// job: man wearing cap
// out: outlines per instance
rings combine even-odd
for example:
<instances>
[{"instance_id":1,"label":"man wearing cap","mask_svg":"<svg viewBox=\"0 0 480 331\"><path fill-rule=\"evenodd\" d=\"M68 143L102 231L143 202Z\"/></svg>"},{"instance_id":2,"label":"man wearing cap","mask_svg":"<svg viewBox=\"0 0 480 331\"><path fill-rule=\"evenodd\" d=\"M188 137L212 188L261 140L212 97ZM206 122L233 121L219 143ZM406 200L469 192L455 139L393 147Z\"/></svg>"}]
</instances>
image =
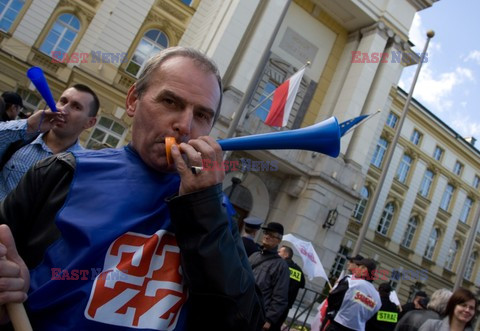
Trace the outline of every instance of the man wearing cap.
<instances>
[{"instance_id":1,"label":"man wearing cap","mask_svg":"<svg viewBox=\"0 0 480 331\"><path fill-rule=\"evenodd\" d=\"M347 279L347 281L339 283L337 287L330 292L328 299L328 304L327 313L328 321L324 330L329 331L361 331L365 330L365 323L381 308L381 300L379 295L375 288L371 283L376 274L376 265L374 261L370 259L364 259L355 262L359 266L353 270L352 277Z\"/></svg>"},{"instance_id":2,"label":"man wearing cap","mask_svg":"<svg viewBox=\"0 0 480 331\"><path fill-rule=\"evenodd\" d=\"M425 309L425 305L422 305L422 300L427 298L427 294L423 291L419 291L415 293L415 296L412 302L409 302L403 305L402 308L399 318L401 318L408 312L414 310L420 310Z\"/></svg>"},{"instance_id":3,"label":"man wearing cap","mask_svg":"<svg viewBox=\"0 0 480 331\"><path fill-rule=\"evenodd\" d=\"M398 317L399 311L398 307L390 299L390 295L392 288L389 283L383 283L379 285L378 290L381 300L382 305L379 311L367 322L366 327L366 331L394 331L398 321Z\"/></svg>"},{"instance_id":4,"label":"man wearing cap","mask_svg":"<svg viewBox=\"0 0 480 331\"><path fill-rule=\"evenodd\" d=\"M85 130L95 125L96 117L99 107L99 100L95 93L88 87L82 84L77 84L63 91L56 105L58 112L47 110L37 112L27 119L18 120L0 123L0 202L18 185L25 172L37 162L48 157L61 152L75 152L83 149L78 142L79 135Z\"/></svg>"},{"instance_id":5,"label":"man wearing cap","mask_svg":"<svg viewBox=\"0 0 480 331\"><path fill-rule=\"evenodd\" d=\"M260 249L259 245L255 241L255 237L257 232L260 228L264 220L251 216L253 217L248 217L244 219L244 232L242 236L242 240L248 257L255 252L259 251Z\"/></svg>"},{"instance_id":6,"label":"man wearing cap","mask_svg":"<svg viewBox=\"0 0 480 331\"><path fill-rule=\"evenodd\" d=\"M281 324L283 323L282 316L288 305L288 294L290 274L287 263L277 254L278 246L282 240L284 229L281 224L274 222L269 222L266 227L262 227L263 231L262 246L260 251L254 253L249 257L256 283L261 291L263 296L266 320L262 330L276 331L280 330Z\"/></svg>"},{"instance_id":7,"label":"man wearing cap","mask_svg":"<svg viewBox=\"0 0 480 331\"><path fill-rule=\"evenodd\" d=\"M4 122L8 121L15 120L20 113L23 107L23 102L21 97L18 93L14 92L7 91L2 94L2 98L5 104L5 109L0 112L0 122Z\"/></svg>"}]
</instances>

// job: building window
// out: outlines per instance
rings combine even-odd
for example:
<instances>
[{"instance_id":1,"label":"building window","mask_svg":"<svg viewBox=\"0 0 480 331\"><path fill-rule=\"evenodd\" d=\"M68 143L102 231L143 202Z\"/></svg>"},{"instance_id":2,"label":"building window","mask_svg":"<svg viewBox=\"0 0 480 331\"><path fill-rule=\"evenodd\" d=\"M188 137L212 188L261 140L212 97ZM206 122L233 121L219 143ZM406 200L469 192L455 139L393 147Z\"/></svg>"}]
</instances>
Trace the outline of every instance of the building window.
<instances>
[{"instance_id":1,"label":"building window","mask_svg":"<svg viewBox=\"0 0 480 331\"><path fill-rule=\"evenodd\" d=\"M394 215L395 208L392 202L389 202L385 207L382 214L381 218L377 227L377 232L383 235L387 235L388 230Z\"/></svg>"},{"instance_id":2,"label":"building window","mask_svg":"<svg viewBox=\"0 0 480 331\"><path fill-rule=\"evenodd\" d=\"M430 236L428 240L424 255L425 258L432 260L436 244L438 239L439 233L438 229L434 228L435 229L432 229Z\"/></svg>"},{"instance_id":3,"label":"building window","mask_svg":"<svg viewBox=\"0 0 480 331\"><path fill-rule=\"evenodd\" d=\"M349 253L349 249L345 246L341 246L339 252L338 252L333 265L330 272L329 278L334 278L338 279L338 278L343 270L344 270L346 261L347 261L347 257Z\"/></svg>"},{"instance_id":4,"label":"building window","mask_svg":"<svg viewBox=\"0 0 480 331\"><path fill-rule=\"evenodd\" d=\"M440 207L442 209L446 211L448 211L451 200L453 196L454 191L454 187L450 184L449 183L446 187L441 200Z\"/></svg>"},{"instance_id":5,"label":"building window","mask_svg":"<svg viewBox=\"0 0 480 331\"><path fill-rule=\"evenodd\" d=\"M459 220L464 223L467 223L468 218L472 207L473 205L473 201L471 198L467 197L465 200L461 213L460 218Z\"/></svg>"},{"instance_id":6,"label":"building window","mask_svg":"<svg viewBox=\"0 0 480 331\"><path fill-rule=\"evenodd\" d=\"M463 165L458 161L456 161L453 171L456 175L461 175L462 169L463 169Z\"/></svg>"},{"instance_id":7,"label":"building window","mask_svg":"<svg viewBox=\"0 0 480 331\"><path fill-rule=\"evenodd\" d=\"M169 41L167 35L159 30L153 29L146 32L137 47L131 59L126 68L126 71L136 77L139 76L148 59L162 50L169 46Z\"/></svg>"},{"instance_id":8,"label":"building window","mask_svg":"<svg viewBox=\"0 0 480 331\"><path fill-rule=\"evenodd\" d=\"M441 161L444 151L443 149L437 146L436 146L433 156L434 159L438 161Z\"/></svg>"},{"instance_id":9,"label":"building window","mask_svg":"<svg viewBox=\"0 0 480 331\"><path fill-rule=\"evenodd\" d=\"M405 230L402 242L402 246L409 248L411 245L417 228L418 224L416 217L411 217L409 220L406 231Z\"/></svg>"},{"instance_id":10,"label":"building window","mask_svg":"<svg viewBox=\"0 0 480 331\"><path fill-rule=\"evenodd\" d=\"M259 98L259 105L256 110L255 113L262 121L265 121L268 114L271 108L272 104L272 93L277 87L272 81L268 81L265 85L265 86ZM267 99L268 97L268 100L264 100Z\"/></svg>"},{"instance_id":11,"label":"building window","mask_svg":"<svg viewBox=\"0 0 480 331\"><path fill-rule=\"evenodd\" d=\"M119 146L123 139L127 131L125 127L116 121L113 120L106 117L101 117L94 129L90 137L87 142L87 149L99 149L108 147L114 148Z\"/></svg>"},{"instance_id":12,"label":"building window","mask_svg":"<svg viewBox=\"0 0 480 331\"><path fill-rule=\"evenodd\" d=\"M0 30L5 32L9 32L8 31L17 17L25 2L24 0L0 0Z\"/></svg>"},{"instance_id":13,"label":"building window","mask_svg":"<svg viewBox=\"0 0 480 331\"><path fill-rule=\"evenodd\" d=\"M412 159L409 155L404 154L397 170L396 178L402 183L405 183L411 166L412 160Z\"/></svg>"},{"instance_id":14,"label":"building window","mask_svg":"<svg viewBox=\"0 0 480 331\"><path fill-rule=\"evenodd\" d=\"M80 23L79 19L75 16L69 13L60 15L50 30L47 36L40 47L40 51L52 57L54 53L59 52L62 56L59 58L63 58L63 55L63 54L68 53L80 29Z\"/></svg>"},{"instance_id":15,"label":"building window","mask_svg":"<svg viewBox=\"0 0 480 331\"><path fill-rule=\"evenodd\" d=\"M456 239L455 241L453 241L450 247L448 254L447 259L445 263L445 268L449 270L452 270L453 266L456 256L459 247L459 243Z\"/></svg>"},{"instance_id":16,"label":"building window","mask_svg":"<svg viewBox=\"0 0 480 331\"><path fill-rule=\"evenodd\" d=\"M464 277L464 279L469 280L472 278L473 273L477 258L477 254L476 252L472 252L468 260Z\"/></svg>"},{"instance_id":17,"label":"building window","mask_svg":"<svg viewBox=\"0 0 480 331\"><path fill-rule=\"evenodd\" d=\"M422 135L419 131L415 130L414 130L410 138L410 141L414 144L418 146L421 140Z\"/></svg>"},{"instance_id":18,"label":"building window","mask_svg":"<svg viewBox=\"0 0 480 331\"><path fill-rule=\"evenodd\" d=\"M390 112L387 119L386 124L388 126L392 128L395 128L396 124L398 120L398 116L391 112Z\"/></svg>"},{"instance_id":19,"label":"building window","mask_svg":"<svg viewBox=\"0 0 480 331\"><path fill-rule=\"evenodd\" d=\"M473 187L477 189L479 188L480 181L480 177L476 175L474 178L473 183Z\"/></svg>"},{"instance_id":20,"label":"building window","mask_svg":"<svg viewBox=\"0 0 480 331\"><path fill-rule=\"evenodd\" d=\"M380 168L386 151L388 144L388 143L385 139L381 138L380 138L375 148L375 149L371 162L371 164L377 167L378 168Z\"/></svg>"},{"instance_id":21,"label":"building window","mask_svg":"<svg viewBox=\"0 0 480 331\"><path fill-rule=\"evenodd\" d=\"M21 89L17 91L17 92L21 95L23 102L24 107L25 109L21 111L25 114L30 115L38 109L39 109L40 101L41 103L42 99L34 93L30 91Z\"/></svg>"},{"instance_id":22,"label":"building window","mask_svg":"<svg viewBox=\"0 0 480 331\"><path fill-rule=\"evenodd\" d=\"M424 197L428 197L433 182L434 174L432 171L427 169L422 179L419 190L419 194Z\"/></svg>"},{"instance_id":23,"label":"building window","mask_svg":"<svg viewBox=\"0 0 480 331\"><path fill-rule=\"evenodd\" d=\"M352 214L353 218L360 222L361 221L366 208L367 203L369 195L369 193L368 189L364 186L360 192L361 198L356 205L356 206Z\"/></svg>"}]
</instances>

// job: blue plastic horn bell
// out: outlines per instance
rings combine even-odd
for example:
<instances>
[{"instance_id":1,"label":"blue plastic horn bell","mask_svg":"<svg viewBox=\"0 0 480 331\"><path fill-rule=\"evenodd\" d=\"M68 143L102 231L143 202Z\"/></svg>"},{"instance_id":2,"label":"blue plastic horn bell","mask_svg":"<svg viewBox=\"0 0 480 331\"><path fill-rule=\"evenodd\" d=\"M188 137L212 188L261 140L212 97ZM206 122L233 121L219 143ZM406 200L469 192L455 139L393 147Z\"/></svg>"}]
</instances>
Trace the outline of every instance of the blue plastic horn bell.
<instances>
[{"instance_id":1,"label":"blue plastic horn bell","mask_svg":"<svg viewBox=\"0 0 480 331\"><path fill-rule=\"evenodd\" d=\"M57 112L56 105L43 72L40 67L31 67L27 72L27 76L32 82L47 104L52 111Z\"/></svg>"},{"instance_id":2,"label":"blue plastic horn bell","mask_svg":"<svg viewBox=\"0 0 480 331\"><path fill-rule=\"evenodd\" d=\"M218 141L223 150L261 150L294 149L309 150L328 155L332 157L338 157L340 150L340 142L341 134L338 122L334 116L330 118L314 125L300 129L246 136L230 138Z\"/></svg>"}]
</instances>

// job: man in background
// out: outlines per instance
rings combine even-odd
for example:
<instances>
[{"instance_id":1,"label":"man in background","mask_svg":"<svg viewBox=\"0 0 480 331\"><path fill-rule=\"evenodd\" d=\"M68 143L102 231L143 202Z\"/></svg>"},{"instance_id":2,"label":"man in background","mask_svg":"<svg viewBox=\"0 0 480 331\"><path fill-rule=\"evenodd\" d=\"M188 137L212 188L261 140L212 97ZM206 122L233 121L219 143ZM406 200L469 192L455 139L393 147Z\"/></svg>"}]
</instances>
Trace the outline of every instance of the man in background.
<instances>
[{"instance_id":1,"label":"man in background","mask_svg":"<svg viewBox=\"0 0 480 331\"><path fill-rule=\"evenodd\" d=\"M287 263L278 254L278 246L282 240L284 229L280 223L270 222L266 227L262 227L263 232L262 245L261 250L252 254L249 259L252 268L256 283L263 295L266 319L263 326L263 330L275 331L279 331L283 322L281 319L288 306L289 270Z\"/></svg>"},{"instance_id":2,"label":"man in background","mask_svg":"<svg viewBox=\"0 0 480 331\"><path fill-rule=\"evenodd\" d=\"M77 84L63 91L56 105L58 111L54 113L50 110L38 111L27 119L11 121L0 123L0 201L4 199L7 194L15 188L27 170L37 162L54 154L67 151L72 152L84 149L79 144L78 138L83 131L95 125L97 113L99 109L99 101L97 96L88 86Z\"/></svg>"},{"instance_id":3,"label":"man in background","mask_svg":"<svg viewBox=\"0 0 480 331\"><path fill-rule=\"evenodd\" d=\"M256 217L248 217L244 219L244 228L243 232L242 239L247 255L248 256L260 250L260 246L255 242L255 237L263 222L263 220Z\"/></svg>"},{"instance_id":4,"label":"man in background","mask_svg":"<svg viewBox=\"0 0 480 331\"><path fill-rule=\"evenodd\" d=\"M425 309L426 303L422 305L422 300L426 299L427 298L427 294L423 291L418 291L417 293L416 291L414 298L412 302L409 302L403 305L402 308L399 318L400 319L408 312L414 310L420 310Z\"/></svg>"},{"instance_id":5,"label":"man in background","mask_svg":"<svg viewBox=\"0 0 480 331\"><path fill-rule=\"evenodd\" d=\"M291 247L284 245L279 249L278 254L286 261L289 268L290 276L288 295L288 306L281 319L282 323L286 320L289 311L292 307L294 303L300 288L305 288L305 279L303 271L300 266L293 261L293 257L294 253Z\"/></svg>"},{"instance_id":6,"label":"man in background","mask_svg":"<svg viewBox=\"0 0 480 331\"><path fill-rule=\"evenodd\" d=\"M327 320L325 331L361 331L365 330L365 323L381 308L381 300L379 295L372 283L376 273L376 263L371 259L364 259L360 261L355 261L358 267L353 270L352 276L341 282L330 293L328 297Z\"/></svg>"},{"instance_id":7,"label":"man in background","mask_svg":"<svg viewBox=\"0 0 480 331\"><path fill-rule=\"evenodd\" d=\"M20 113L23 107L23 102L21 96L15 92L7 91L2 94L2 98L5 106L3 110L0 111L0 122L15 120Z\"/></svg>"},{"instance_id":8,"label":"man in background","mask_svg":"<svg viewBox=\"0 0 480 331\"><path fill-rule=\"evenodd\" d=\"M366 327L366 331L393 331L397 325L398 319L399 310L397 306L389 299L392 288L389 283L383 283L379 285L378 290L381 300L382 305L379 311L367 322Z\"/></svg>"}]
</instances>

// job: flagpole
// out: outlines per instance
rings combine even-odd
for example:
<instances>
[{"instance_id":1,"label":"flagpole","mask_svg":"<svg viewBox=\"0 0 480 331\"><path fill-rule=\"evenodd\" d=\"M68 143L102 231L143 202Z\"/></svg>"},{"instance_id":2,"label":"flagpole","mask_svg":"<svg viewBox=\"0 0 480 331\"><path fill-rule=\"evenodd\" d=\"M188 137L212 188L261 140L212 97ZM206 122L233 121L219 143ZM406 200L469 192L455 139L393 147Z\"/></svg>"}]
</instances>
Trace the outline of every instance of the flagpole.
<instances>
[{"instance_id":1,"label":"flagpole","mask_svg":"<svg viewBox=\"0 0 480 331\"><path fill-rule=\"evenodd\" d=\"M430 40L430 39L434 37L434 31L430 29L427 33L427 40L414 76L410 90L404 106L402 112L394 137L387 151L381 173L372 197L368 202L367 208L363 217L363 223L357 240L353 249L352 256L358 255L364 241L375 209L387 175L394 152L401 133L402 127L407 115L415 86L417 81Z\"/></svg>"},{"instance_id":2,"label":"flagpole","mask_svg":"<svg viewBox=\"0 0 480 331\"><path fill-rule=\"evenodd\" d=\"M225 139L233 137L237 128L244 111L254 92L259 78L263 71L264 65L268 59L270 55L270 51L281 25L285 17L292 0L286 0L286 2L270 38L264 49L254 73L253 74L237 109L235 112L226 134ZM228 154L229 153L225 153L225 160Z\"/></svg>"},{"instance_id":3,"label":"flagpole","mask_svg":"<svg viewBox=\"0 0 480 331\"><path fill-rule=\"evenodd\" d=\"M245 117L248 118L252 112L253 113L256 110L274 95L276 89L269 94L259 103L255 106L252 110L248 111ZM290 79L296 74L311 64L310 60L309 62L308 60L306 64L305 64L294 73L287 79L284 81L286 81Z\"/></svg>"}]
</instances>

